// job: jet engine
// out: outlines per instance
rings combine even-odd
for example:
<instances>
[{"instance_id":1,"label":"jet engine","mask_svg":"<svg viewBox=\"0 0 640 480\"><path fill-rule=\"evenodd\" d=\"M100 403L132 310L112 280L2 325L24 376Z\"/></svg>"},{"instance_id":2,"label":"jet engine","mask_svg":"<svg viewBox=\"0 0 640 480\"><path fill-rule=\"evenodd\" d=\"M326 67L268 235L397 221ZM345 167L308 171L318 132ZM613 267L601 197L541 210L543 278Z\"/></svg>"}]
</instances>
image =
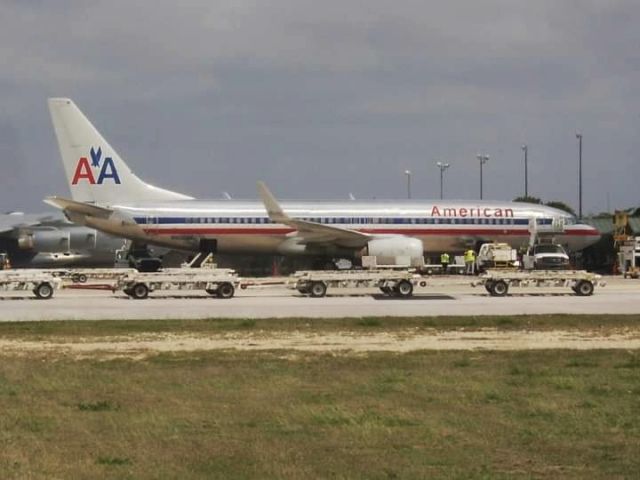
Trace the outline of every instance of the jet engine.
<instances>
[{"instance_id":1,"label":"jet engine","mask_svg":"<svg viewBox=\"0 0 640 480\"><path fill-rule=\"evenodd\" d=\"M18 236L18 245L20 249L27 250L32 250L43 253L67 252L90 249L96 247L96 231L82 227L72 227L64 229L35 229L26 233L23 233Z\"/></svg>"},{"instance_id":2,"label":"jet engine","mask_svg":"<svg viewBox=\"0 0 640 480\"><path fill-rule=\"evenodd\" d=\"M364 250L363 255L376 256L379 264L409 264L413 266L420 266L424 264L423 249L423 243L419 239L401 236L375 238L368 242L367 246Z\"/></svg>"}]
</instances>

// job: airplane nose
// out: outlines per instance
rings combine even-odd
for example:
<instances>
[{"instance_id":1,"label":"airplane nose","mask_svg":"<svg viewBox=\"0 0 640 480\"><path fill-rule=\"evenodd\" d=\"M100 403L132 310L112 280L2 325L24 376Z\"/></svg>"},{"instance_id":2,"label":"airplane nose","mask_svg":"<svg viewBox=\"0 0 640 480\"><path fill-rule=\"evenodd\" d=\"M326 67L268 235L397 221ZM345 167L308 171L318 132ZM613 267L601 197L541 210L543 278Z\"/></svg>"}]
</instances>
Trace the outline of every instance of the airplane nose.
<instances>
[{"instance_id":1,"label":"airplane nose","mask_svg":"<svg viewBox=\"0 0 640 480\"><path fill-rule=\"evenodd\" d=\"M602 236L599 230L592 226L588 225L584 225L584 248L585 248L598 242Z\"/></svg>"}]
</instances>

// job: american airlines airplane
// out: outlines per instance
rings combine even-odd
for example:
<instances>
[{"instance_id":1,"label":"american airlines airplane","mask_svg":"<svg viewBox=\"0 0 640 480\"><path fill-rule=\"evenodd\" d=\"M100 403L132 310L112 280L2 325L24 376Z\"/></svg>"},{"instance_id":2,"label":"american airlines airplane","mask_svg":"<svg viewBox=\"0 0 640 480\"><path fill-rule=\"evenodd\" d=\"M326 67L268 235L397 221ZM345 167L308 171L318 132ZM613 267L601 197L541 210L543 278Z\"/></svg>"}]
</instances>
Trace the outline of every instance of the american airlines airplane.
<instances>
[{"instance_id":1,"label":"american airlines airplane","mask_svg":"<svg viewBox=\"0 0 640 480\"><path fill-rule=\"evenodd\" d=\"M412 201L278 202L263 182L257 184L262 201L204 201L147 184L137 177L70 98L51 98L49 108L72 198L48 197L45 202L63 210L71 221L142 243L193 251L256 254L309 255L332 258L353 258L366 254L384 257L407 256L419 263L425 252L457 252L491 241L506 242L517 248L528 243L533 222L538 232L554 234L556 240L572 251L580 250L598 241L599 232L591 226L578 223L575 217L563 211L540 205L509 202L467 201Z\"/></svg>"}]
</instances>

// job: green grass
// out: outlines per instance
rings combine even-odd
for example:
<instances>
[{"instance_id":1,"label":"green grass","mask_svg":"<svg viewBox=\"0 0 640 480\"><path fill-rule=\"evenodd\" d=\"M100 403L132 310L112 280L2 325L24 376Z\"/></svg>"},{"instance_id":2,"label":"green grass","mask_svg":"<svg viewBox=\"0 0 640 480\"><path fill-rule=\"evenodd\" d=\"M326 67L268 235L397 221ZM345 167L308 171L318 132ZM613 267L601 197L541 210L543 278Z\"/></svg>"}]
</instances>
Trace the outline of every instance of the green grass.
<instances>
[{"instance_id":1,"label":"green grass","mask_svg":"<svg viewBox=\"0 0 640 480\"><path fill-rule=\"evenodd\" d=\"M143 360L98 358L74 360L61 353L35 358L3 356L0 365L0 470L3 478L381 478L634 478L640 468L640 352L567 350L510 352L418 352L407 354L384 353L341 355L291 352L204 352L154 355ZM353 323L353 329L381 328Z\"/></svg>"},{"instance_id":2,"label":"green grass","mask_svg":"<svg viewBox=\"0 0 640 480\"><path fill-rule=\"evenodd\" d=\"M589 329L623 327L638 327L640 323L640 315L522 315L514 316L414 317L378 317L323 319L294 318L252 319L159 320L132 320L13 322L0 323L0 338L40 339L55 336L71 337L76 336L103 336L126 335L141 333L215 333L257 331L269 332L273 331L330 332L335 331L361 332L369 329L393 331L405 329L424 330L436 329L440 330L461 329L496 328L500 330L548 330L561 328L568 329Z\"/></svg>"}]
</instances>

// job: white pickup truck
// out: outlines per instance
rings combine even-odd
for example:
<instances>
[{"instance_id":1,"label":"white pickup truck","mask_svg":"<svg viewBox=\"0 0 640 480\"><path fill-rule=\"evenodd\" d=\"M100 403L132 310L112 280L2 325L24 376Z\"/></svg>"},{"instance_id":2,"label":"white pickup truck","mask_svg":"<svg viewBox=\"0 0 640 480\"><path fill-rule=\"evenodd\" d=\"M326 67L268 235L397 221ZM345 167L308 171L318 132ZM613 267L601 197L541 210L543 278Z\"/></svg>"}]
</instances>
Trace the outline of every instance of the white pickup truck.
<instances>
[{"instance_id":1,"label":"white pickup truck","mask_svg":"<svg viewBox=\"0 0 640 480\"><path fill-rule=\"evenodd\" d=\"M550 243L541 243L534 245L528 249L527 254L523 256L523 265L525 270L546 270L569 269L569 256L561 245Z\"/></svg>"}]
</instances>

